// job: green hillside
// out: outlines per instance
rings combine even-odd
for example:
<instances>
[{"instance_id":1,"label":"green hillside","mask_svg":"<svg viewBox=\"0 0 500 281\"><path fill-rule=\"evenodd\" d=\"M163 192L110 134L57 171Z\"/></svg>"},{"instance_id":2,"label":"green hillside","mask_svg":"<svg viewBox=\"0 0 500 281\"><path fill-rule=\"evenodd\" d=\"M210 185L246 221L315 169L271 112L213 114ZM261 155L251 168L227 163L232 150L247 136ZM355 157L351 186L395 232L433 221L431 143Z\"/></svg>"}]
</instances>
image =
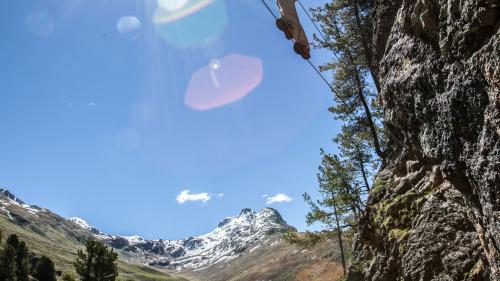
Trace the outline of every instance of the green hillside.
<instances>
[{"instance_id":1,"label":"green hillside","mask_svg":"<svg viewBox=\"0 0 500 281\"><path fill-rule=\"evenodd\" d=\"M91 233L77 227L63 218L47 210L41 209L31 206L31 210L15 204L10 204L6 203L0 213L0 229L5 237L11 234L17 234L21 240L26 242L31 252L37 255L46 255L54 261L56 266L56 270L64 272L74 272L73 263L76 257L76 253L78 249L82 249L85 241L91 237ZM186 280L167 275L154 269L145 266L127 263L121 257L118 262L119 274L118 280L165 281L175 281Z\"/></svg>"}]
</instances>

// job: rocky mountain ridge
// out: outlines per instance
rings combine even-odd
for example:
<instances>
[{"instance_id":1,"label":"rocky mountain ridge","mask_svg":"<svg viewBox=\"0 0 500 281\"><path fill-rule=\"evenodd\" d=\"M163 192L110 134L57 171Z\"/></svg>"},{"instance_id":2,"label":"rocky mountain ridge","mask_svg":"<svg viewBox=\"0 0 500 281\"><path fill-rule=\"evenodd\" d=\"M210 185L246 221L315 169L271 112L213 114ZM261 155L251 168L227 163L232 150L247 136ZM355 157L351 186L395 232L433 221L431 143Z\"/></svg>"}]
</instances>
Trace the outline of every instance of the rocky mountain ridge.
<instances>
[{"instance_id":1,"label":"rocky mountain ridge","mask_svg":"<svg viewBox=\"0 0 500 281\"><path fill-rule=\"evenodd\" d=\"M277 210L270 208L264 208L259 212L255 212L250 209L243 209L238 216L226 218L217 225L219 226L209 233L204 235L176 240L159 239L155 240L147 240L139 236L120 236L104 234L82 219L71 218L77 225L94 233L95 238L99 239L116 249L120 249L128 256L136 261L142 262L154 266L178 269L200 269L234 259L241 255L260 247L261 243L273 234L285 232L293 228L286 223Z\"/></svg>"},{"instance_id":2,"label":"rocky mountain ridge","mask_svg":"<svg viewBox=\"0 0 500 281\"><path fill-rule=\"evenodd\" d=\"M105 234L83 219L75 217L67 219L61 218L47 210L34 206L28 205L16 197L6 189L0 189L0 210L6 213L13 222L25 224L30 224L30 216L40 217L38 212L42 211L46 215L56 216L64 224L80 230L86 234L83 239L97 239L120 251L123 257L132 262L163 268L180 270L185 269L198 270L221 263L226 262L253 251L258 248L265 242L269 243L273 239L280 237L273 234L280 234L294 228L288 225L283 219L277 210L270 208L265 208L258 212L244 208L238 216L228 217L221 221L215 229L209 233L204 235L177 240L166 240L162 239L148 240L138 236L122 236ZM26 211L29 215L24 217L19 210ZM15 210L10 206L16 206Z\"/></svg>"}]
</instances>

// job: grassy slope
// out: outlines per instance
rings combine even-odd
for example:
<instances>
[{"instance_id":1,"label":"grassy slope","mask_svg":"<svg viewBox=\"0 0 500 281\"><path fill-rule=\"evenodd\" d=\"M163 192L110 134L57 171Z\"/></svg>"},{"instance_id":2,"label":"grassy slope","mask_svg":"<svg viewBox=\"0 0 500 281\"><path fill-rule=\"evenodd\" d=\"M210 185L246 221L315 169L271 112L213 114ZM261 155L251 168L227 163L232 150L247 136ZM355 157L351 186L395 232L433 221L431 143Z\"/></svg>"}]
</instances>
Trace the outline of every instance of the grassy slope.
<instances>
[{"instance_id":1,"label":"grassy slope","mask_svg":"<svg viewBox=\"0 0 500 281\"><path fill-rule=\"evenodd\" d=\"M332 241L326 241L317 246L312 249L304 250L289 244L282 240L278 234L261 247L245 255L226 264L217 265L198 271L176 273L193 281L250 281L261 280L284 281L320 281L327 280L332 281L339 280L342 274L342 267L338 262L332 261L332 257L339 257L338 248Z\"/></svg>"},{"instance_id":2,"label":"grassy slope","mask_svg":"<svg viewBox=\"0 0 500 281\"><path fill-rule=\"evenodd\" d=\"M56 264L56 269L65 272L73 272L73 263L76 257L76 251L83 248L83 242L89 235L77 229L68 229L69 226L64 223L58 223L58 225L53 225L55 216L46 216L42 214L37 217L23 212L23 209L13 207L15 214L20 215L33 221L31 224L22 225L14 223L4 212L0 213L0 228L5 237L11 234L17 234L21 240L25 241L31 251L38 255L45 255L51 258ZM183 279L175 277L169 276L159 271L143 266L127 263L120 259L118 263L119 271L119 276L118 280L165 281L178 281Z\"/></svg>"}]
</instances>

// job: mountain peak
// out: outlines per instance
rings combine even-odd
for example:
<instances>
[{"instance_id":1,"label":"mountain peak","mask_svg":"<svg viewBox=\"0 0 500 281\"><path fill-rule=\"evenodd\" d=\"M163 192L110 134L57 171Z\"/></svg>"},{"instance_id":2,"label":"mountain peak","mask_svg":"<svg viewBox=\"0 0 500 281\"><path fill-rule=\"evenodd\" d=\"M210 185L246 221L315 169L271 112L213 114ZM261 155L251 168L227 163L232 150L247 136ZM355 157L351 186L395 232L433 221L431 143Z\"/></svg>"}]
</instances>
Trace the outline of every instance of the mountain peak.
<instances>
[{"instance_id":1,"label":"mountain peak","mask_svg":"<svg viewBox=\"0 0 500 281\"><path fill-rule=\"evenodd\" d=\"M251 209L249 208L245 208L240 212L240 216L246 214L253 213L255 212Z\"/></svg>"},{"instance_id":2,"label":"mountain peak","mask_svg":"<svg viewBox=\"0 0 500 281\"><path fill-rule=\"evenodd\" d=\"M26 204L25 203L8 190L3 188L1 188L0 191L0 195L2 195L22 205Z\"/></svg>"},{"instance_id":3,"label":"mountain peak","mask_svg":"<svg viewBox=\"0 0 500 281\"><path fill-rule=\"evenodd\" d=\"M72 222L81 228L89 231L95 234L101 234L101 232L96 228L83 219L76 217L71 217L73 218L69 218L68 221Z\"/></svg>"},{"instance_id":4,"label":"mountain peak","mask_svg":"<svg viewBox=\"0 0 500 281\"><path fill-rule=\"evenodd\" d=\"M269 218L273 220L275 222L281 224L287 224L284 220L281 215L276 209L268 207L262 209L259 213L260 216L264 216Z\"/></svg>"},{"instance_id":5,"label":"mountain peak","mask_svg":"<svg viewBox=\"0 0 500 281\"><path fill-rule=\"evenodd\" d=\"M204 235L177 240L146 240L140 237L108 236L106 242L116 248L125 250L130 255L141 253L138 258L151 265L167 266L173 268L185 268L198 269L221 262L230 260L262 246L263 242L280 237L281 233L293 228L286 223L277 210L270 208L265 208L257 212L245 207L238 216L228 217L221 221L213 231Z\"/></svg>"},{"instance_id":6,"label":"mountain peak","mask_svg":"<svg viewBox=\"0 0 500 281\"><path fill-rule=\"evenodd\" d=\"M261 224L275 224L279 225L288 226L286 222L283 219L280 213L275 209L268 207L261 209L258 213L249 208L244 208L237 217L228 217L219 223L218 227L222 227L233 220L240 218L244 218L244 220L249 221L255 221L253 220L261 221Z\"/></svg>"},{"instance_id":7,"label":"mountain peak","mask_svg":"<svg viewBox=\"0 0 500 281\"><path fill-rule=\"evenodd\" d=\"M88 222L83 219L76 217L71 217L73 218L69 218L68 220L76 224L82 228L85 229L89 230L93 228Z\"/></svg>"}]
</instances>

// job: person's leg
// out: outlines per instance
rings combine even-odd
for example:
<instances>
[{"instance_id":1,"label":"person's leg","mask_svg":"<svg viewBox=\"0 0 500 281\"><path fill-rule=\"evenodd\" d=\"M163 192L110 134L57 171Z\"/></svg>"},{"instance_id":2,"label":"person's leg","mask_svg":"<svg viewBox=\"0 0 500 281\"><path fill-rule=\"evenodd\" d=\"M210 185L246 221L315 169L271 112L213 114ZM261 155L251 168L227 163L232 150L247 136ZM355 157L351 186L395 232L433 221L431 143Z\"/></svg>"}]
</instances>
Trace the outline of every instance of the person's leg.
<instances>
[{"instance_id":1,"label":"person's leg","mask_svg":"<svg viewBox=\"0 0 500 281\"><path fill-rule=\"evenodd\" d=\"M294 36L294 40L299 43L305 46L309 46L309 42L306 34L302 26L299 21L299 23L297 29L298 31L296 36Z\"/></svg>"},{"instance_id":2,"label":"person's leg","mask_svg":"<svg viewBox=\"0 0 500 281\"><path fill-rule=\"evenodd\" d=\"M289 4L290 0L277 0L277 4L280 10L280 16L276 21L276 25L283 33L284 31L285 37L289 40L293 39L294 34L294 27L293 23L289 18L285 16L288 13L290 6Z\"/></svg>"},{"instance_id":3,"label":"person's leg","mask_svg":"<svg viewBox=\"0 0 500 281\"><path fill-rule=\"evenodd\" d=\"M294 33L293 37L295 42L294 45L294 51L305 59L309 59L310 57L310 47L308 39L306 34L300 22L299 21L297 25L294 29Z\"/></svg>"},{"instance_id":4,"label":"person's leg","mask_svg":"<svg viewBox=\"0 0 500 281\"><path fill-rule=\"evenodd\" d=\"M288 40L290 37L290 30L285 27L285 22L289 26L291 26L292 36L295 42L294 46L294 50L299 54L305 59L307 59L310 57L309 52L309 43L307 37L303 28L300 22L296 9L295 4L295 0L277 0L278 5L280 9L281 14L281 18L277 20L277 25L285 34Z\"/></svg>"},{"instance_id":5,"label":"person's leg","mask_svg":"<svg viewBox=\"0 0 500 281\"><path fill-rule=\"evenodd\" d=\"M280 10L281 16L281 17L286 19L289 21L293 22L293 24L298 24L299 20L295 6L295 1L297 0L277 0L278 6Z\"/></svg>"},{"instance_id":6,"label":"person's leg","mask_svg":"<svg viewBox=\"0 0 500 281\"><path fill-rule=\"evenodd\" d=\"M304 43L306 39L305 38L305 34L303 30L297 13L295 4L296 0L277 0L280 9L281 17L288 21L292 25L293 31L293 37L296 42Z\"/></svg>"}]
</instances>

